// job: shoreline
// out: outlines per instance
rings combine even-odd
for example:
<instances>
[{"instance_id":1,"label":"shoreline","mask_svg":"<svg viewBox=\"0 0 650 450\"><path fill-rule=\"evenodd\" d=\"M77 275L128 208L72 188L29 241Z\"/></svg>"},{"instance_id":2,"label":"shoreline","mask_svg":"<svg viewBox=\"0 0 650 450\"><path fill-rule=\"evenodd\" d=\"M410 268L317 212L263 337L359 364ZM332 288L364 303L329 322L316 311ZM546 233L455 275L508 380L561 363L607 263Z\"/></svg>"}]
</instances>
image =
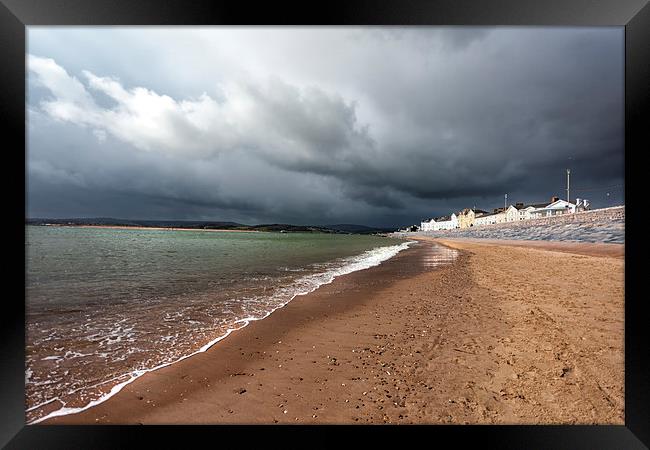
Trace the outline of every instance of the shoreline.
<instances>
[{"instance_id":1,"label":"shoreline","mask_svg":"<svg viewBox=\"0 0 650 450\"><path fill-rule=\"evenodd\" d=\"M53 224L49 225L36 225L34 226L54 227L77 228L87 228L110 229L144 230L167 231L199 231L224 232L258 233L258 230L244 230L222 229L187 228L167 227L155 227L110 225L80 225Z\"/></svg>"},{"instance_id":2,"label":"shoreline","mask_svg":"<svg viewBox=\"0 0 650 450\"><path fill-rule=\"evenodd\" d=\"M69 407L65 406L47 413L42 417L29 421L28 424L37 424L58 417L78 414L103 403L119 393L124 388L145 375L173 365L207 351L215 345L228 337L232 333L240 330L255 322L265 319L275 312L285 307L297 297L307 295L323 286L331 283L339 277L360 271L375 267L405 250L415 241L402 238L403 243L385 247L378 247L372 250L382 248L391 250L392 254L384 255L385 259L381 260L361 259L355 263L362 262L365 267L355 269L345 265L340 267L334 272L325 272L321 275L329 274L330 279L323 282L308 290L295 293L290 299L258 318L252 317L247 317L234 321L232 325L243 324L235 328L228 328L224 334L211 340L195 351L176 360L147 369L137 370L133 372L124 374L117 378L131 377L127 380L113 385L110 391L98 399L92 401L84 406L78 407ZM26 412L45 407L58 401L56 398L28 408ZM364 252L356 257L362 257L369 252ZM342 269L343 273L336 273ZM116 379L115 378L106 382L107 383Z\"/></svg>"},{"instance_id":3,"label":"shoreline","mask_svg":"<svg viewBox=\"0 0 650 450\"><path fill-rule=\"evenodd\" d=\"M495 269L474 264L477 260L499 252L505 257L498 264L512 264L509 255L517 261L515 269L527 258L574 266L576 270L602 270L601 265L621 270L613 279L622 282L622 259L591 248L592 255L523 246L444 239L434 241L460 251L456 263L431 270L426 268L428 240L418 237L419 244L371 268L344 275L306 295L299 296L267 317L239 330L200 354L141 376L108 400L82 412L48 419L42 424L59 423L398 423L623 423L622 402L622 301L620 297L612 311L577 311L607 321L613 314L621 322L613 321L605 367L613 370L594 375L603 364L602 357L582 341L562 335L562 327L553 326L552 333L523 314L522 331L514 327L520 322L506 319L521 312L517 301L495 290L484 296L490 277L482 271ZM536 342L530 355L511 341L521 334L523 340L545 340L548 333L561 342L560 360L544 360L537 377L547 378L548 388L538 388L539 380L526 385L527 377L535 378L516 359L536 363L537 349L557 346ZM559 296L565 307L555 312L552 304L530 305L536 318L548 316L556 322L576 320L580 330L586 317L563 314L573 299ZM533 409L517 405L521 400L507 389L494 390L517 382L526 384L522 395L540 404ZM602 310L621 286L613 286L603 285L599 306ZM569 412L546 410L552 407L551 397L570 402ZM587 370L572 359L581 352L587 356ZM540 271L537 264L531 268L532 275ZM587 404L578 398L587 393ZM566 281L580 285L580 278ZM584 251L590 244L577 245ZM599 392L611 392L601 399Z\"/></svg>"}]
</instances>

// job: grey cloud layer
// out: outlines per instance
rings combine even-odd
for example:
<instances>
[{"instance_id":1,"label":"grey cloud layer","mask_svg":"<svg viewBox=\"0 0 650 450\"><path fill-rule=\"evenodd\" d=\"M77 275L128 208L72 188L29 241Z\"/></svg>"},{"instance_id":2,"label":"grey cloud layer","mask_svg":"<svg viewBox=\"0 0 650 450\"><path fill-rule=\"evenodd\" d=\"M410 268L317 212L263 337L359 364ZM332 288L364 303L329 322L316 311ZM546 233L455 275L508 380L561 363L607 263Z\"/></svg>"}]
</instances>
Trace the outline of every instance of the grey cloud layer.
<instances>
[{"instance_id":1,"label":"grey cloud layer","mask_svg":"<svg viewBox=\"0 0 650 450\"><path fill-rule=\"evenodd\" d=\"M29 96L28 205L31 215L109 215L125 217L204 218L256 222L289 221L304 223L362 222L385 225L399 224L481 202L492 208L505 191L524 200L542 199L561 190L564 168L570 164L583 186L623 183L623 33L616 29L584 29L373 28L367 29L302 29L96 30L36 29L29 32ZM96 39L92 46L86 38L76 59L70 53L88 33ZM170 55L179 55L184 49L177 70L170 69ZM130 41L120 58L109 51ZM107 60L97 63L92 51L102 49ZM145 48L149 51L145 67L136 63Z\"/></svg>"}]
</instances>

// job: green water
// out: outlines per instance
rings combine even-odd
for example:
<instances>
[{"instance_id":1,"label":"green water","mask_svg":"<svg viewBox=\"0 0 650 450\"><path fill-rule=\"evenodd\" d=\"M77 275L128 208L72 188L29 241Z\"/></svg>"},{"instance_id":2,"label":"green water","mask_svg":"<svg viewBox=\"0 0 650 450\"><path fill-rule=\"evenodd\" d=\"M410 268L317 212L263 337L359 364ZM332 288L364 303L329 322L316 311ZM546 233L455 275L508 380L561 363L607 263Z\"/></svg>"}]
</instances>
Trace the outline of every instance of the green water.
<instances>
[{"instance_id":1,"label":"green water","mask_svg":"<svg viewBox=\"0 0 650 450\"><path fill-rule=\"evenodd\" d=\"M242 324L243 319L259 319L284 304L297 294L310 291L337 275L378 264L404 247L404 241L384 237L309 233L255 233L28 226L26 235L27 277L27 369L26 379L28 417L32 420L44 416L44 408L79 408L106 395L112 386L128 380L141 371L169 363L194 352Z\"/></svg>"}]
</instances>

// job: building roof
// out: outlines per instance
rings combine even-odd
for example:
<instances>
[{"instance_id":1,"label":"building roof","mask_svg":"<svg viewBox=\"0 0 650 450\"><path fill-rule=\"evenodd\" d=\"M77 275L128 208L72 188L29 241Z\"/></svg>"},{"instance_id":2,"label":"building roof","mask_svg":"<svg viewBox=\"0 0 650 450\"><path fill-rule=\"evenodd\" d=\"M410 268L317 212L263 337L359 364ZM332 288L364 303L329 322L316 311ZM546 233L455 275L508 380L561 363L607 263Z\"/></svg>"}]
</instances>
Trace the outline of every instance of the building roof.
<instances>
[{"instance_id":1,"label":"building roof","mask_svg":"<svg viewBox=\"0 0 650 450\"><path fill-rule=\"evenodd\" d=\"M491 213L488 213L477 216L477 218L482 218L496 215L502 213L500 212L495 212Z\"/></svg>"},{"instance_id":2,"label":"building roof","mask_svg":"<svg viewBox=\"0 0 650 450\"><path fill-rule=\"evenodd\" d=\"M570 205L574 206L576 205L568 201L561 199L559 199L555 201L548 205L548 207L552 207L551 206L556 204L565 203L568 205Z\"/></svg>"},{"instance_id":3,"label":"building roof","mask_svg":"<svg viewBox=\"0 0 650 450\"><path fill-rule=\"evenodd\" d=\"M528 204L523 206L523 210L524 209L531 207L538 209L539 208L544 208L550 204L551 203L536 203L534 204Z\"/></svg>"},{"instance_id":4,"label":"building roof","mask_svg":"<svg viewBox=\"0 0 650 450\"><path fill-rule=\"evenodd\" d=\"M536 209L541 210L554 210L566 208L575 207L575 204L567 202L564 200L558 200L549 204L545 205L544 207L538 208ZM558 206L554 207L551 205L554 205L558 203L562 203L563 202L568 204L564 206Z\"/></svg>"}]
</instances>

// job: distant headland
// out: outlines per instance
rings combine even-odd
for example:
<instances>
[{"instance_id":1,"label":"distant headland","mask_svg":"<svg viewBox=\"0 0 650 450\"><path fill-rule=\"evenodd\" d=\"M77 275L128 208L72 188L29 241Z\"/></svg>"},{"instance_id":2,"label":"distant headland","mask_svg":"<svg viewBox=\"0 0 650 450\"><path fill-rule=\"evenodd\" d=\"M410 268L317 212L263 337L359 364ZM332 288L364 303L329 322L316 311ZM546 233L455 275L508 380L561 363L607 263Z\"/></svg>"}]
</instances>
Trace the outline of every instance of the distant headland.
<instances>
[{"instance_id":1,"label":"distant headland","mask_svg":"<svg viewBox=\"0 0 650 450\"><path fill-rule=\"evenodd\" d=\"M352 224L316 225L270 224L249 225L233 222L205 221L170 220L138 220L107 218L66 218L62 219L46 218L26 218L26 225L47 226L109 227L114 228L193 230L256 232L303 232L345 234L380 234L394 232L398 228L381 228Z\"/></svg>"}]
</instances>

